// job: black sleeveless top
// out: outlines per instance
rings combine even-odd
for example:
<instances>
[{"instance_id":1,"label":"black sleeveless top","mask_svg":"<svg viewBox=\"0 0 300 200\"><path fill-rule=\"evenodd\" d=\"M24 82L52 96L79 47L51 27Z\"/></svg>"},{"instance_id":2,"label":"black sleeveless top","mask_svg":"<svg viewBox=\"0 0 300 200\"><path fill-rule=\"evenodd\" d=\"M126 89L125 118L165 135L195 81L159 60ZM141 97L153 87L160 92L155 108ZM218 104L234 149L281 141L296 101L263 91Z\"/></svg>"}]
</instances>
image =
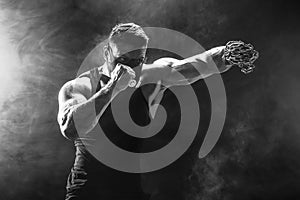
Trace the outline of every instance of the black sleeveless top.
<instances>
[{"instance_id":1,"label":"black sleeveless top","mask_svg":"<svg viewBox=\"0 0 300 200\"><path fill-rule=\"evenodd\" d=\"M139 174L125 173L111 168L103 164L99 161L87 150L86 145L93 145L94 136L95 132L91 131L91 133L83 137L78 137L74 142L76 149L76 154L75 161L70 174L68 178L66 199L82 199L86 200L91 199L103 199L107 200L111 199L116 200L120 199L143 200L147 196L143 191ZM140 140L125 133L120 129L114 120L110 104L103 113L98 123L101 127L107 137L117 146L131 152L140 152L141 144ZM146 125L150 122L148 104L142 93L141 88L136 89L128 88L119 94L118 94L113 101L118 100L122 101L124 94L130 90L135 90L130 98L129 111L133 121L140 126ZM110 78L103 74L101 77L100 82L106 84ZM101 85L99 83L97 90L101 89ZM89 73L80 77L89 76Z\"/></svg>"}]
</instances>

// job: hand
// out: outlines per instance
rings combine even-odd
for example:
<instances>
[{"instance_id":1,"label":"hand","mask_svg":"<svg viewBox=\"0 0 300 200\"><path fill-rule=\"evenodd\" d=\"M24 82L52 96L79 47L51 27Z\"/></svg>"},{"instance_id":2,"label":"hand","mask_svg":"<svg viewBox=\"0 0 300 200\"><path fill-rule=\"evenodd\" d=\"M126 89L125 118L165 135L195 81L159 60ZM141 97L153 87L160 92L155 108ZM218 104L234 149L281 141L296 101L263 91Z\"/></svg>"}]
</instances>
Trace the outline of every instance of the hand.
<instances>
[{"instance_id":1,"label":"hand","mask_svg":"<svg viewBox=\"0 0 300 200\"><path fill-rule=\"evenodd\" d=\"M215 47L209 50L214 62L215 62L216 65L220 72L224 72L230 69L233 66L224 58L224 54L225 46L218 46L220 47Z\"/></svg>"},{"instance_id":2,"label":"hand","mask_svg":"<svg viewBox=\"0 0 300 200\"><path fill-rule=\"evenodd\" d=\"M136 76L134 70L133 70L129 67L125 65L121 64L117 64L115 68L111 74L112 79L116 82L116 86L115 87L118 91L122 91L126 89L130 84L132 81L136 81L134 79Z\"/></svg>"}]
</instances>

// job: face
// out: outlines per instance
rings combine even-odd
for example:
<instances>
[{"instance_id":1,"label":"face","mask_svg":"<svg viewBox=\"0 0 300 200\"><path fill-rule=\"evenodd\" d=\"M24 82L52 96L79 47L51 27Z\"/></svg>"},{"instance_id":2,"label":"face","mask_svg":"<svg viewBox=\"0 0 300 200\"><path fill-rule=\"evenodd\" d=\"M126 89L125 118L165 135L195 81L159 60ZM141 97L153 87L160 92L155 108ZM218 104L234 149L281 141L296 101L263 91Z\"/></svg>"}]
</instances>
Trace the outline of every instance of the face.
<instances>
[{"instance_id":1,"label":"face","mask_svg":"<svg viewBox=\"0 0 300 200\"><path fill-rule=\"evenodd\" d=\"M116 45L117 44L111 43L110 43L107 49L107 53L110 58L109 68L110 68L111 72L118 63L123 64L132 68L136 73L137 77L139 77L141 71L141 67L142 65L145 61L146 50L147 46L136 47L129 44L124 43Z\"/></svg>"}]
</instances>

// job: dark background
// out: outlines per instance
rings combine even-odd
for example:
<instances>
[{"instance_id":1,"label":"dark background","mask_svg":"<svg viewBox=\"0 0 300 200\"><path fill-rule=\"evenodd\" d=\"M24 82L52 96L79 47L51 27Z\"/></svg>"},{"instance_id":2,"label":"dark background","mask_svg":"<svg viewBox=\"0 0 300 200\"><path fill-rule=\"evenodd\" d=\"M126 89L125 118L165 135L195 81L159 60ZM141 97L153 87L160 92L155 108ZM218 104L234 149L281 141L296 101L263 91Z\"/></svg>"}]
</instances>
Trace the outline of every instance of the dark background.
<instances>
[{"instance_id":1,"label":"dark background","mask_svg":"<svg viewBox=\"0 0 300 200\"><path fill-rule=\"evenodd\" d=\"M74 158L74 148L71 142L61 137L56 120L57 108L57 94L63 83L75 77L78 69L85 56L92 50L99 41L106 38L112 27L118 22L134 22L143 26L151 26L164 27L180 31L195 39L207 49L216 46L225 44L228 40L239 39L252 43L260 53L255 72L246 76L237 69L233 69L222 75L227 92L228 110L224 129L221 138L211 153L203 159L196 159L201 137L201 132L186 156L190 156L192 162L186 163L191 169L184 182L185 186L181 193L189 200L274 199L300 199L300 125L299 121L300 83L299 55L300 51L299 9L295 1L245 0L164 0L160 1L140 0L89 0L85 1L57 0L1 0L1 12L2 28L6 33L6 37L2 41L1 52L8 52L9 58L1 61L0 112L0 200L21 199L63 199L65 182ZM193 85L200 97L206 91L202 80ZM209 111L205 111L206 99L200 103L205 117ZM7 48L8 43L14 45Z\"/></svg>"}]
</instances>

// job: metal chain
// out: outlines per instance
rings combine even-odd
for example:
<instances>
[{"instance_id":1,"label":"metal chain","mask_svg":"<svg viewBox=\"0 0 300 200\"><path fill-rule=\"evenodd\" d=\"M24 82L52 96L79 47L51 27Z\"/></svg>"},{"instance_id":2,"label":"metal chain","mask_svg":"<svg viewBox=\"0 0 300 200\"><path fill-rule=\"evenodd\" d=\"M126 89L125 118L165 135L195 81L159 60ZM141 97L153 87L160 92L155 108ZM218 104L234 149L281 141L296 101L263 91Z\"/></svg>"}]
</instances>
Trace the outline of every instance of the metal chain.
<instances>
[{"instance_id":1,"label":"metal chain","mask_svg":"<svg viewBox=\"0 0 300 200\"><path fill-rule=\"evenodd\" d=\"M247 44L241 41L229 41L226 45L224 51L224 56L223 54L224 59L230 63L231 65L240 67L242 72L246 74L252 72L255 67L253 64L255 61L259 56L259 54L254 48L251 44Z\"/></svg>"}]
</instances>

